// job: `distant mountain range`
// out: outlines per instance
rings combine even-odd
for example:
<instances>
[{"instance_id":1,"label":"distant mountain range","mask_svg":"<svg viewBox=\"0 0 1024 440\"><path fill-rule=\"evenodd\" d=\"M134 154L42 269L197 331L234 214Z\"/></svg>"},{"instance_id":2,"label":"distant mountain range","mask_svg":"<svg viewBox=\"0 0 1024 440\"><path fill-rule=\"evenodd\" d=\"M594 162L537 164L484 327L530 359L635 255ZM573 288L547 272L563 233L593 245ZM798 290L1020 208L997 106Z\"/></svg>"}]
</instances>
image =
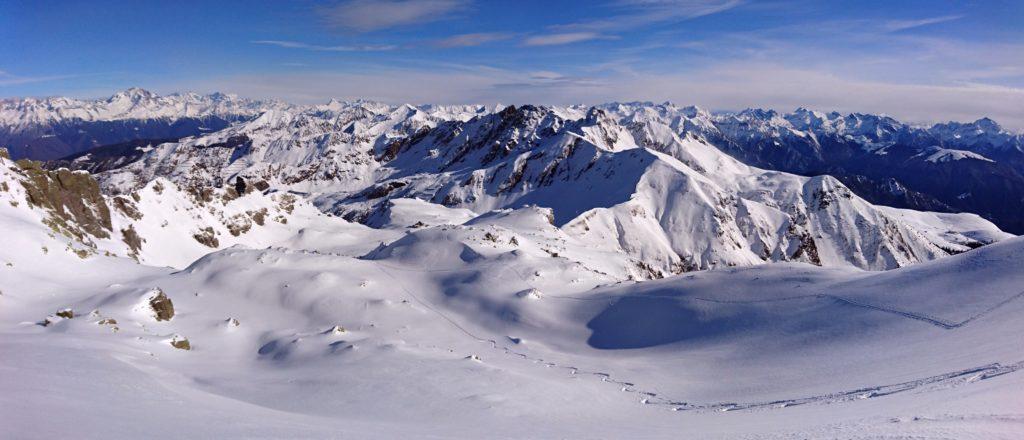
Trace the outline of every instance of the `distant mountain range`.
<instances>
[{"instance_id":1,"label":"distant mountain range","mask_svg":"<svg viewBox=\"0 0 1024 440\"><path fill-rule=\"evenodd\" d=\"M486 208L508 206L515 187L551 185L551 175L533 176L539 181L524 181L539 163L556 168L576 152L556 152L548 144L583 138L597 147L587 162L596 165L606 156L637 146L675 158L706 178L715 179L715 166L705 166L692 150L710 147L750 166L808 176L830 175L871 204L928 211L976 213L1010 232L1024 233L1024 135L1003 129L992 119L919 127L880 115L824 113L802 109L786 114L757 109L733 113L711 113L700 108L648 103L613 103L590 107L393 106L370 102L331 102L325 105L301 106L275 101L255 101L222 94L200 95L191 93L159 96L141 89L130 89L106 99L90 101L64 98L10 99L0 102L0 145L6 145L12 156L54 160L50 164L105 173L100 179L109 187L126 191L160 175L217 187L237 176L277 180L278 184L315 194L317 205L356 220L371 221L394 195L423 198L456 207ZM608 172L626 173L625 165L608 164ZM497 179L511 177L502 187L489 187ZM514 199L522 205L532 200L523 193ZM571 209L563 206L555 215L571 216ZM477 184L480 190L460 189Z\"/></svg>"},{"instance_id":2,"label":"distant mountain range","mask_svg":"<svg viewBox=\"0 0 1024 440\"><path fill-rule=\"evenodd\" d=\"M55 159L97 147L136 139L179 138L219 130L234 122L251 118L271 108L292 108L286 103L256 101L218 93L207 95L189 93L160 96L140 88L129 88L106 99L84 100L63 97L11 99L0 100L0 145L6 146L13 158Z\"/></svg>"}]
</instances>

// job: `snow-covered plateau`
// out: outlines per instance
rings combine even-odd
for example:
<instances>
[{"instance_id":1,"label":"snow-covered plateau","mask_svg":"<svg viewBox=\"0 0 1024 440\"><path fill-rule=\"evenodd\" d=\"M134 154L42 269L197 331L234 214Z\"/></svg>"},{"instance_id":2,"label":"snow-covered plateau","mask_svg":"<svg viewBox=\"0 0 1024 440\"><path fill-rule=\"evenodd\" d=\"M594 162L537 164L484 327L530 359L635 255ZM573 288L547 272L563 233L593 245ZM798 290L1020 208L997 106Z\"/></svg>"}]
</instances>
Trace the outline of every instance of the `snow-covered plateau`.
<instances>
[{"instance_id":1,"label":"snow-covered plateau","mask_svg":"<svg viewBox=\"0 0 1024 440\"><path fill-rule=\"evenodd\" d=\"M0 153L0 438L658 438L771 439L839 438L1018 439L1024 431L1024 241L976 214L920 211L873 204L830 175L804 176L750 165L721 150L711 132L761 133L752 120L855 137L874 133L872 156L887 149L879 123L802 111L786 116L747 113L709 120L700 109L636 104L576 107L391 106L362 102L305 107L260 103L220 95L157 97L135 88L102 104L68 101L56 114L37 101L27 113L5 103L0 118L34 124L64 113L75 118L204 117L206 110L250 114L218 130L164 142L95 151L57 163L14 161ZM994 143L986 153L928 145L921 166L993 163ZM930 129L939 135L964 136L972 129L952 124Z\"/></svg>"}]
</instances>

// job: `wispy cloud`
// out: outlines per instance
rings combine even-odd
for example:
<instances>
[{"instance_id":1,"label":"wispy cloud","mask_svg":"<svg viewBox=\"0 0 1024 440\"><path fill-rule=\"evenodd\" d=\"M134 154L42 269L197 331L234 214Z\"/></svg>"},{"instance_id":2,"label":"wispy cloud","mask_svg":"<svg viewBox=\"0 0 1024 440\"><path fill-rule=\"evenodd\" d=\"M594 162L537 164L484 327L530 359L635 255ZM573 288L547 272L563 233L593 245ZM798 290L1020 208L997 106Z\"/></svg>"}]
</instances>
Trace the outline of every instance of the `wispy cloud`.
<instances>
[{"instance_id":1,"label":"wispy cloud","mask_svg":"<svg viewBox=\"0 0 1024 440\"><path fill-rule=\"evenodd\" d=\"M555 87L560 88L576 88L581 89L586 88L599 87L605 85L603 82L594 78L570 75L565 75L561 73L552 71L537 71L533 72L524 72L520 74L514 74L519 81L509 82L497 82L489 86L493 89L500 90L505 89L520 90L536 90Z\"/></svg>"},{"instance_id":2,"label":"wispy cloud","mask_svg":"<svg viewBox=\"0 0 1024 440\"><path fill-rule=\"evenodd\" d=\"M397 49L396 45L342 45L330 46L310 44L301 42L281 40L257 40L250 43L254 44L275 46L285 48L310 50L315 51L353 52L387 51Z\"/></svg>"},{"instance_id":3,"label":"wispy cloud","mask_svg":"<svg viewBox=\"0 0 1024 440\"><path fill-rule=\"evenodd\" d=\"M884 23L884 28L891 32L895 32L919 27L957 20L963 17L962 15L946 15L948 16L943 16L919 19L903 20L891 20Z\"/></svg>"},{"instance_id":4,"label":"wispy cloud","mask_svg":"<svg viewBox=\"0 0 1024 440\"><path fill-rule=\"evenodd\" d=\"M75 78L81 76L72 74L64 75L52 75L30 76L22 76L14 75L0 69L0 87L20 85L61 80Z\"/></svg>"},{"instance_id":5,"label":"wispy cloud","mask_svg":"<svg viewBox=\"0 0 1024 440\"><path fill-rule=\"evenodd\" d=\"M724 12L744 4L746 0L620 0L610 4L613 12L609 17L601 19L584 21L555 26L557 30L600 31L611 31L631 29L654 24L677 22Z\"/></svg>"},{"instance_id":6,"label":"wispy cloud","mask_svg":"<svg viewBox=\"0 0 1024 440\"><path fill-rule=\"evenodd\" d=\"M493 32L495 33L472 33L456 35L441 39L432 42L433 46L445 48L458 47L464 47L477 46L493 42L505 40L511 38L515 35L511 33Z\"/></svg>"},{"instance_id":7,"label":"wispy cloud","mask_svg":"<svg viewBox=\"0 0 1024 440\"><path fill-rule=\"evenodd\" d=\"M560 45L600 39L616 39L617 37L607 35L603 35L595 32L569 32L565 33L558 33L542 35L537 35L529 37L524 40L523 44L527 46L541 46Z\"/></svg>"},{"instance_id":8,"label":"wispy cloud","mask_svg":"<svg viewBox=\"0 0 1024 440\"><path fill-rule=\"evenodd\" d=\"M470 0L347 0L328 7L323 7L319 9L325 23L334 28L346 32L363 33L403 26L422 24L448 18L457 13L464 10L471 5Z\"/></svg>"}]
</instances>

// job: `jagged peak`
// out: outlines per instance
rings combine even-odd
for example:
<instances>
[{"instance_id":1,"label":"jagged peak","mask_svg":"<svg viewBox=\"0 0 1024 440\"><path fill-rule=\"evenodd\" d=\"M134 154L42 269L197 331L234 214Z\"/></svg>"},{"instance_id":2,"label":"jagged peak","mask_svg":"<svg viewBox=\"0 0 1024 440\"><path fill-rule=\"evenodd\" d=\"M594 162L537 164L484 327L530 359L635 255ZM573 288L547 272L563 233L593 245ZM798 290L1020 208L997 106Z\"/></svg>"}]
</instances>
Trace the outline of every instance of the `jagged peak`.
<instances>
[{"instance_id":1,"label":"jagged peak","mask_svg":"<svg viewBox=\"0 0 1024 440\"><path fill-rule=\"evenodd\" d=\"M136 87L130 87L130 88L120 91L111 96L110 99L111 101L119 98L127 98L135 100L140 99L148 99L156 97L157 95L150 91L142 88Z\"/></svg>"}]
</instances>

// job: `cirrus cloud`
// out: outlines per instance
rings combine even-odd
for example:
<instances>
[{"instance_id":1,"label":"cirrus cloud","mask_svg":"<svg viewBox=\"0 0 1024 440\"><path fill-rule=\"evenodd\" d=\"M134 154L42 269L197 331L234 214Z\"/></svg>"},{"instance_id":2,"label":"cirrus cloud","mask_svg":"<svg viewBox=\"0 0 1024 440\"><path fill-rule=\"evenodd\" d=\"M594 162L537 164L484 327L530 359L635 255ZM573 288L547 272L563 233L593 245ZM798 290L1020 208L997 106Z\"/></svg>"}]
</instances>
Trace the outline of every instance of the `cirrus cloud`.
<instances>
[{"instance_id":1,"label":"cirrus cloud","mask_svg":"<svg viewBox=\"0 0 1024 440\"><path fill-rule=\"evenodd\" d=\"M488 33L473 33L456 35L434 41L432 45L438 47L444 48L477 46L489 43L508 39L513 37L515 34L498 32L490 32Z\"/></svg>"},{"instance_id":2,"label":"cirrus cloud","mask_svg":"<svg viewBox=\"0 0 1024 440\"><path fill-rule=\"evenodd\" d=\"M403 26L423 24L447 18L467 8L471 3L467 0L347 0L328 7L319 8L323 20L330 27L346 32L363 33Z\"/></svg>"},{"instance_id":3,"label":"cirrus cloud","mask_svg":"<svg viewBox=\"0 0 1024 440\"><path fill-rule=\"evenodd\" d=\"M560 45L600 39L615 39L618 37L604 35L594 32L569 32L567 33L558 33L532 36L524 40L523 44L526 46L541 46Z\"/></svg>"},{"instance_id":4,"label":"cirrus cloud","mask_svg":"<svg viewBox=\"0 0 1024 440\"><path fill-rule=\"evenodd\" d=\"M278 47L296 49L302 49L314 51L343 52L361 52L394 50L398 46L390 45L340 45L330 46L310 44L300 42L281 40L257 40L251 42L252 44L276 46Z\"/></svg>"}]
</instances>

